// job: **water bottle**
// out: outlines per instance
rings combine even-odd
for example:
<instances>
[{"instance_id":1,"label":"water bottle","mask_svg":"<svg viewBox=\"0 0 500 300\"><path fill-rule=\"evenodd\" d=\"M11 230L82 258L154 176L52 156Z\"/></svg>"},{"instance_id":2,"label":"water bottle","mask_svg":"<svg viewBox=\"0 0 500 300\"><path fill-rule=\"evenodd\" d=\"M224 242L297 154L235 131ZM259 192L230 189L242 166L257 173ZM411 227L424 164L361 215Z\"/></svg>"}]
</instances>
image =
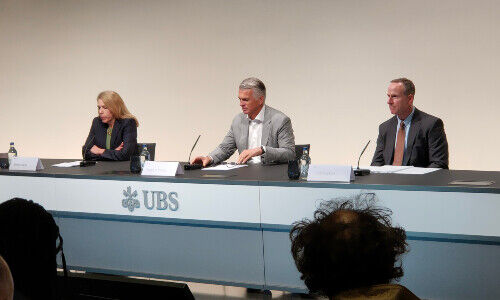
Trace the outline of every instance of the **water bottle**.
<instances>
[{"instance_id":1,"label":"water bottle","mask_svg":"<svg viewBox=\"0 0 500 300\"><path fill-rule=\"evenodd\" d=\"M310 156L309 156L307 147L304 147L303 149L303 153L301 157L299 162L300 170L300 179L305 180L307 180L309 166L311 162Z\"/></svg>"},{"instance_id":2,"label":"water bottle","mask_svg":"<svg viewBox=\"0 0 500 300\"><path fill-rule=\"evenodd\" d=\"M10 142L10 148L8 152L8 156L9 164L11 164L11 162L12 158L17 157L17 151L14 146L14 142Z\"/></svg>"},{"instance_id":3,"label":"water bottle","mask_svg":"<svg viewBox=\"0 0 500 300\"><path fill-rule=\"evenodd\" d=\"M150 154L147 149L147 147L144 143L143 146L143 148L140 154L141 167L143 170L145 162L150 160Z\"/></svg>"}]
</instances>

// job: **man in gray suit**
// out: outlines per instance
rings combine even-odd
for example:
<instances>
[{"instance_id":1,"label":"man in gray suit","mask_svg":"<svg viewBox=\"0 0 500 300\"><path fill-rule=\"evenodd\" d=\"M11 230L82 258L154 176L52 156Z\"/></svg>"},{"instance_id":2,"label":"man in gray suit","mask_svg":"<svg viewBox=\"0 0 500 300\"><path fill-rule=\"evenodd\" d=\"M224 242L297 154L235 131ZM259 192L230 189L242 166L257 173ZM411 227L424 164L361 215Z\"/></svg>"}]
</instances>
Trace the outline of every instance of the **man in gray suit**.
<instances>
[{"instance_id":1,"label":"man in gray suit","mask_svg":"<svg viewBox=\"0 0 500 300\"><path fill-rule=\"evenodd\" d=\"M238 114L233 120L229 131L219 146L207 156L199 156L194 158L191 162L193 164L202 164L204 167L211 164L217 164L228 159L237 149L239 153L237 161L238 164L250 163L255 164L284 163L295 158L295 146L293 130L290 118L281 112L269 106L265 105L266 91L264 83L260 80L256 78L247 78L240 83L238 96L242 113Z\"/></svg>"},{"instance_id":2,"label":"man in gray suit","mask_svg":"<svg viewBox=\"0 0 500 300\"><path fill-rule=\"evenodd\" d=\"M395 116L380 125L376 148L371 165L374 166L391 165L441 168L448 169L448 144L442 120L419 110L414 107L413 103L415 92L415 87L412 81L406 78L399 78L391 81L387 92L388 99L387 103L391 112Z\"/></svg>"}]
</instances>

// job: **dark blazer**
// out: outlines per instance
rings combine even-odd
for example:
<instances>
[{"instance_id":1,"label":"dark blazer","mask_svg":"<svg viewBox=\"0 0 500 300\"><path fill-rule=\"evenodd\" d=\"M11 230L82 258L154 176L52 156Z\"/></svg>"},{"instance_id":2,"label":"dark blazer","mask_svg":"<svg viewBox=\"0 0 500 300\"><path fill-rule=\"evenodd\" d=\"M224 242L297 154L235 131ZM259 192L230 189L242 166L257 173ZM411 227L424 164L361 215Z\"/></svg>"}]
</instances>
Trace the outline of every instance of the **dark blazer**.
<instances>
[{"instance_id":1,"label":"dark blazer","mask_svg":"<svg viewBox=\"0 0 500 300\"><path fill-rule=\"evenodd\" d=\"M402 165L409 165L417 167L432 167L448 169L449 159L448 144L442 120L434 116L430 115L415 108L408 136L407 144ZM396 115L379 126L379 134L377 140L377 146L371 164L373 166L391 165L393 162L396 132L398 121Z\"/></svg>"},{"instance_id":2,"label":"dark blazer","mask_svg":"<svg viewBox=\"0 0 500 300\"><path fill-rule=\"evenodd\" d=\"M95 145L100 148L105 149L106 147L106 139L108 124L102 122L100 118L96 116L93 120L89 134L83 147L82 148L82 154L85 150L84 158L90 160L111 160L118 161L129 160L131 156L135 153L137 145L137 128L135 120L130 118L124 119L116 119L113 127L111 139L110 148L104 151L102 155L91 154L90 149ZM123 149L119 151L115 150L123 141Z\"/></svg>"}]
</instances>

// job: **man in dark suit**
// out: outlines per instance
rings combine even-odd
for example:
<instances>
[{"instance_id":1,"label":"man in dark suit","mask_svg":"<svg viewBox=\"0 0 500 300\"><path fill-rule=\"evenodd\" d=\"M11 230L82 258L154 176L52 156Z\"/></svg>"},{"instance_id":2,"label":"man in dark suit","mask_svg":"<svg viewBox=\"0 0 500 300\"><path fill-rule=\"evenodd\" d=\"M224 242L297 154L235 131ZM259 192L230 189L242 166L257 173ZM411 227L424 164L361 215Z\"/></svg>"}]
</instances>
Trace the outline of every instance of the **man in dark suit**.
<instances>
[{"instance_id":1,"label":"man in dark suit","mask_svg":"<svg viewBox=\"0 0 500 300\"><path fill-rule=\"evenodd\" d=\"M440 168L448 169L449 160L448 157L448 144L442 120L419 110L414 107L413 103L415 92L415 87L412 81L406 78L399 78L391 81L387 92L389 109L395 116L380 125L376 148L371 165L374 166L391 165Z\"/></svg>"}]
</instances>

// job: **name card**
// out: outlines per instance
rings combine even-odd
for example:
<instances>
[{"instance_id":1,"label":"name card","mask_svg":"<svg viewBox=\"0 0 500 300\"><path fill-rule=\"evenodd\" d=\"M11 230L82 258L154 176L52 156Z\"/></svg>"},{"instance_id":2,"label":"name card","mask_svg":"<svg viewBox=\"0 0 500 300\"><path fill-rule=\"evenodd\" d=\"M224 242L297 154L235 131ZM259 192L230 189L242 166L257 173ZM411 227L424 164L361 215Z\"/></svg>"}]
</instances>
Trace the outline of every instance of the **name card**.
<instances>
[{"instance_id":1,"label":"name card","mask_svg":"<svg viewBox=\"0 0 500 300\"><path fill-rule=\"evenodd\" d=\"M13 157L10 163L9 170L12 171L36 171L44 169L43 165L40 159L35 157Z\"/></svg>"},{"instance_id":2,"label":"name card","mask_svg":"<svg viewBox=\"0 0 500 300\"><path fill-rule=\"evenodd\" d=\"M184 171L179 162L164 162L150 161L146 161L143 168L141 175L156 176L175 176L179 174L184 174Z\"/></svg>"},{"instance_id":3,"label":"name card","mask_svg":"<svg viewBox=\"0 0 500 300\"><path fill-rule=\"evenodd\" d=\"M307 181L328 181L345 182L349 182L354 180L354 174L352 166L342 165L310 165L309 167Z\"/></svg>"}]
</instances>

